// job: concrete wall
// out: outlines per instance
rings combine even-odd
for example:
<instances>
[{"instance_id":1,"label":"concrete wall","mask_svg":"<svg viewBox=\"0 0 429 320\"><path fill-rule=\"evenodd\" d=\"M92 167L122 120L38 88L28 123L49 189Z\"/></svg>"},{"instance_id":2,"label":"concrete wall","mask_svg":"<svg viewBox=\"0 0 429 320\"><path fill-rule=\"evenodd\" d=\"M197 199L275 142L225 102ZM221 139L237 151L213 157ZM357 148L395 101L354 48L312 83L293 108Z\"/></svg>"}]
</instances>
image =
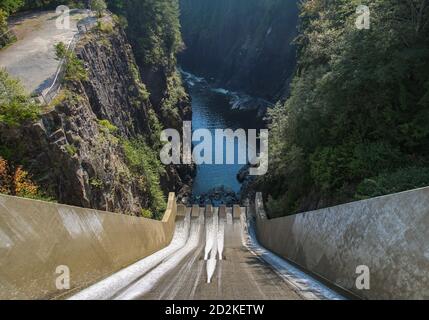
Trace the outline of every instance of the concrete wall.
<instances>
[{"instance_id":1,"label":"concrete wall","mask_svg":"<svg viewBox=\"0 0 429 320\"><path fill-rule=\"evenodd\" d=\"M61 298L87 286L163 248L171 242L174 230L177 207L174 194L170 194L168 207L162 222L140 218L62 205L24 199L0 195L0 299L36 299ZM68 266L70 270L71 288L65 291L56 289L56 268L62 265Z\"/></svg>"},{"instance_id":2,"label":"concrete wall","mask_svg":"<svg viewBox=\"0 0 429 320\"><path fill-rule=\"evenodd\" d=\"M360 297L366 299L429 299L429 187L320 210L271 220L267 220L262 203L262 195L258 194L256 199L257 233L260 241L266 248ZM369 266L370 273L370 290L360 290L356 289L356 268L361 265Z\"/></svg>"}]
</instances>

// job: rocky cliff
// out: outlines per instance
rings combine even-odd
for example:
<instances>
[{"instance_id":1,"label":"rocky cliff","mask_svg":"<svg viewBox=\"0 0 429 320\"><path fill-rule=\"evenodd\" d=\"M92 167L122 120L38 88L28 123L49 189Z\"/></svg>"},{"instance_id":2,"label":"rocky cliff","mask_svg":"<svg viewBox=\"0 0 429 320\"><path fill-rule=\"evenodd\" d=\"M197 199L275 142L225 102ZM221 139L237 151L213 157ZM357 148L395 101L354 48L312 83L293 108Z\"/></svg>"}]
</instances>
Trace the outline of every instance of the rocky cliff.
<instances>
[{"instance_id":1,"label":"rocky cliff","mask_svg":"<svg viewBox=\"0 0 429 320\"><path fill-rule=\"evenodd\" d=\"M183 37L187 48L180 57L180 62L185 69L214 80L220 85L236 90L241 90L252 96L257 96L274 101L287 94L289 83L295 67L295 48L291 43L297 34L298 11L297 1L273 0L181 0L181 20Z\"/></svg>"},{"instance_id":2,"label":"rocky cliff","mask_svg":"<svg viewBox=\"0 0 429 320\"><path fill-rule=\"evenodd\" d=\"M36 123L28 123L19 127L1 127L2 146L13 150L13 160L23 165L42 188L61 203L138 215L147 214L148 210L160 212L165 204L163 195L170 191L186 192L192 180L192 168L163 167L158 161L159 136L160 130L167 124L168 114L160 114L160 107L152 105L149 92L141 80L132 50L122 29L115 24L111 31L97 29L82 38L75 49L76 57L85 64L86 74L84 78L67 78L59 94ZM172 108L175 110L174 121L191 118L189 99L183 95ZM170 93L167 89L161 94L167 97Z\"/></svg>"}]
</instances>

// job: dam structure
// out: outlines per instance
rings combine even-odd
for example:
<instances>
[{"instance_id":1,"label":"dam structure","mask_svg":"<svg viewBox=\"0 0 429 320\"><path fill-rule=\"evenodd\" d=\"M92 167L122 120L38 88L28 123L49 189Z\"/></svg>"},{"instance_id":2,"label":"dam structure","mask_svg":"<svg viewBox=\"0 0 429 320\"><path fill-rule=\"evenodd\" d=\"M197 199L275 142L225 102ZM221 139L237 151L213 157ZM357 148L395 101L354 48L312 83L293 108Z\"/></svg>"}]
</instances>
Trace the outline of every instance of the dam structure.
<instances>
[{"instance_id":1,"label":"dam structure","mask_svg":"<svg viewBox=\"0 0 429 320\"><path fill-rule=\"evenodd\" d=\"M429 187L402 193L276 219L268 219L263 206L261 193L249 206L189 207L177 204L174 192L170 194L167 209L161 221L0 195L0 241L2 253L0 257L0 299L134 300L266 300L270 299L293 300L385 299L421 299L427 297L428 262L427 253L422 246L428 243ZM370 289L362 289L357 286L359 275L356 271L364 264L370 271ZM400 259L400 263L388 263Z\"/></svg>"}]
</instances>

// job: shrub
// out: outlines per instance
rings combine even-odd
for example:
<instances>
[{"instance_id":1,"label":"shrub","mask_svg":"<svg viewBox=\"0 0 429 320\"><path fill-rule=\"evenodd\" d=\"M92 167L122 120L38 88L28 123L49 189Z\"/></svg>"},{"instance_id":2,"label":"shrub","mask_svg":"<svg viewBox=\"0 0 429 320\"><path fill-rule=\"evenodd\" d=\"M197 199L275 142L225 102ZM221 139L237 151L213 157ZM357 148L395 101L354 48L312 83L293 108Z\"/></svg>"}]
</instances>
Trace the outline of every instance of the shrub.
<instances>
[{"instance_id":1,"label":"shrub","mask_svg":"<svg viewBox=\"0 0 429 320\"><path fill-rule=\"evenodd\" d=\"M25 93L24 89L18 80L11 78L4 69L0 69L0 122L10 126L16 126L28 120L36 120L40 114L40 105L33 102L30 99Z\"/></svg>"},{"instance_id":2,"label":"shrub","mask_svg":"<svg viewBox=\"0 0 429 320\"><path fill-rule=\"evenodd\" d=\"M159 161L157 153L147 145L144 139L140 137L131 141L127 140L123 141L123 148L127 161L128 165L136 180L140 182L142 189L148 191L150 200L150 210L155 213L152 215L156 218L160 218L162 213L166 210L166 199L160 187L160 176L165 173L165 171L160 161Z\"/></svg>"},{"instance_id":3,"label":"shrub","mask_svg":"<svg viewBox=\"0 0 429 320\"><path fill-rule=\"evenodd\" d=\"M73 145L68 144L64 146L66 147L65 148L67 152L70 156L74 156L77 152L77 148Z\"/></svg>"},{"instance_id":4,"label":"shrub","mask_svg":"<svg viewBox=\"0 0 429 320\"><path fill-rule=\"evenodd\" d=\"M113 15L113 19L115 23L116 24L120 25L123 29L127 29L128 25L128 21L126 17L122 15Z\"/></svg>"},{"instance_id":5,"label":"shrub","mask_svg":"<svg viewBox=\"0 0 429 320\"><path fill-rule=\"evenodd\" d=\"M107 120L99 120L98 122L102 130L108 133L113 134L118 131L118 127L117 127L112 124Z\"/></svg>"},{"instance_id":6,"label":"shrub","mask_svg":"<svg viewBox=\"0 0 429 320\"><path fill-rule=\"evenodd\" d=\"M12 182L13 180L9 172L8 162L2 158L0 156L0 193L7 194L9 194L11 189Z\"/></svg>"},{"instance_id":7,"label":"shrub","mask_svg":"<svg viewBox=\"0 0 429 320\"><path fill-rule=\"evenodd\" d=\"M102 17L104 10L108 9L107 8L107 5L105 1L103 0L92 0L91 5L92 10L93 10L97 12L98 17Z\"/></svg>"},{"instance_id":8,"label":"shrub","mask_svg":"<svg viewBox=\"0 0 429 320\"><path fill-rule=\"evenodd\" d=\"M429 167L410 167L406 168L400 169L392 173L386 173L370 179L366 179L358 186L355 198L358 200L395 193L418 188L429 186Z\"/></svg>"},{"instance_id":9,"label":"shrub","mask_svg":"<svg viewBox=\"0 0 429 320\"><path fill-rule=\"evenodd\" d=\"M67 53L67 49L64 43L63 42L59 42L59 43L55 45L55 50L57 59L62 59L66 57Z\"/></svg>"},{"instance_id":10,"label":"shrub","mask_svg":"<svg viewBox=\"0 0 429 320\"><path fill-rule=\"evenodd\" d=\"M141 80L139 69L135 63L131 63L130 68L131 73L136 84L138 92L142 100L148 100L150 96L150 94L147 89L147 88L143 82Z\"/></svg>"},{"instance_id":11,"label":"shrub","mask_svg":"<svg viewBox=\"0 0 429 320\"><path fill-rule=\"evenodd\" d=\"M169 94L161 101L161 111L164 117L167 118L176 119L176 121L180 121L179 109L178 108L178 103L183 100L187 98L187 94L183 86L182 80L180 75L177 70L171 75L171 76L167 78L167 90Z\"/></svg>"},{"instance_id":12,"label":"shrub","mask_svg":"<svg viewBox=\"0 0 429 320\"><path fill-rule=\"evenodd\" d=\"M141 215L143 218L152 219L154 218L153 214L150 210L146 209L142 209L141 211Z\"/></svg>"},{"instance_id":13,"label":"shrub","mask_svg":"<svg viewBox=\"0 0 429 320\"><path fill-rule=\"evenodd\" d=\"M161 135L163 128L162 124L160 122L156 113L153 109L149 109L148 112L148 121L150 126L151 132L151 140L154 142L152 146L153 150L160 151L163 145L159 139Z\"/></svg>"},{"instance_id":14,"label":"shrub","mask_svg":"<svg viewBox=\"0 0 429 320\"><path fill-rule=\"evenodd\" d=\"M322 190L331 190L341 188L346 182L361 181L365 178L381 174L381 173L394 170L400 166L406 158L398 149L382 142L364 144L349 144L332 147L327 147L319 149L310 157L312 178Z\"/></svg>"},{"instance_id":15,"label":"shrub","mask_svg":"<svg viewBox=\"0 0 429 320\"><path fill-rule=\"evenodd\" d=\"M269 196L266 206L267 213L270 218L274 218L284 216L286 212L287 211L285 211L287 207L283 198L277 200Z\"/></svg>"},{"instance_id":16,"label":"shrub","mask_svg":"<svg viewBox=\"0 0 429 320\"><path fill-rule=\"evenodd\" d=\"M320 188L325 191L341 187L343 182L351 175L348 166L352 157L351 152L352 152L347 146L341 146L337 147L327 147L319 149L310 157L311 169L311 176Z\"/></svg>"},{"instance_id":17,"label":"shrub","mask_svg":"<svg viewBox=\"0 0 429 320\"><path fill-rule=\"evenodd\" d=\"M24 5L24 0L4 0L0 2L0 10L1 10L8 14L14 13Z\"/></svg>"},{"instance_id":18,"label":"shrub","mask_svg":"<svg viewBox=\"0 0 429 320\"><path fill-rule=\"evenodd\" d=\"M39 194L39 189L37 185L36 185L28 178L29 174L20 167L18 167L15 172L13 179L14 179L14 186L15 188L14 192L17 196L26 197L35 197Z\"/></svg>"},{"instance_id":19,"label":"shrub","mask_svg":"<svg viewBox=\"0 0 429 320\"><path fill-rule=\"evenodd\" d=\"M6 12L0 8L0 49L7 46L8 45L16 40L16 37L12 34L14 33L7 33L8 29L8 25L7 20L8 16L7 12Z\"/></svg>"},{"instance_id":20,"label":"shrub","mask_svg":"<svg viewBox=\"0 0 429 320\"><path fill-rule=\"evenodd\" d=\"M33 182L28 172L24 170L22 166L14 166L10 165L8 161L0 157L0 193L8 195L16 196L33 199L47 201L54 201L54 199L41 192L39 186Z\"/></svg>"},{"instance_id":21,"label":"shrub","mask_svg":"<svg viewBox=\"0 0 429 320\"><path fill-rule=\"evenodd\" d=\"M97 178L94 178L90 179L90 185L93 186L93 187L98 189L102 187L103 185L103 181Z\"/></svg>"},{"instance_id":22,"label":"shrub","mask_svg":"<svg viewBox=\"0 0 429 320\"><path fill-rule=\"evenodd\" d=\"M108 34L109 34L113 33L114 29L114 27L112 23L103 21L98 21L97 25L97 29L101 32Z\"/></svg>"},{"instance_id":23,"label":"shrub","mask_svg":"<svg viewBox=\"0 0 429 320\"><path fill-rule=\"evenodd\" d=\"M77 57L76 52L68 51L64 43L61 42L54 46L55 48L57 59L65 59L65 72L64 79L68 81L83 81L88 80L88 74L83 62Z\"/></svg>"},{"instance_id":24,"label":"shrub","mask_svg":"<svg viewBox=\"0 0 429 320\"><path fill-rule=\"evenodd\" d=\"M54 108L62 103L68 99L72 96L71 92L66 89L61 89L60 91L49 104L47 107L48 110L54 109Z\"/></svg>"},{"instance_id":25,"label":"shrub","mask_svg":"<svg viewBox=\"0 0 429 320\"><path fill-rule=\"evenodd\" d=\"M67 59L66 66L66 70L64 79L70 81L83 81L88 80L88 75L87 71L84 66L83 62L77 58L76 54L74 52L70 52Z\"/></svg>"}]
</instances>

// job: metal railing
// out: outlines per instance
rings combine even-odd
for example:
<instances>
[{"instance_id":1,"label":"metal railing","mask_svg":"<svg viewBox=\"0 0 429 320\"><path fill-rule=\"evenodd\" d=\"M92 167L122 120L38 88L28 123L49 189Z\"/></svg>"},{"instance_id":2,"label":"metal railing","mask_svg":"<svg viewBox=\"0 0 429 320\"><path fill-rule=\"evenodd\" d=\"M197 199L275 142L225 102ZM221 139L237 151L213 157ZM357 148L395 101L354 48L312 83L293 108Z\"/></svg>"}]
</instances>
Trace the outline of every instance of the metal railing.
<instances>
[{"instance_id":1,"label":"metal railing","mask_svg":"<svg viewBox=\"0 0 429 320\"><path fill-rule=\"evenodd\" d=\"M39 97L39 99L45 103L45 104L49 104L55 97L59 92L61 88L61 82L64 76L66 69L66 63L67 57L63 57L60 61L59 65L56 72L52 83L50 87L42 91ZM73 51L79 39L82 34L80 31L79 33L75 34L68 46L66 51L71 52Z\"/></svg>"},{"instance_id":2,"label":"metal railing","mask_svg":"<svg viewBox=\"0 0 429 320\"><path fill-rule=\"evenodd\" d=\"M61 59L52 83L50 87L42 91L38 99L42 102L46 104L50 104L60 91L61 89L61 83L64 77L66 71L66 67L67 57ZM95 19L84 22L80 21L81 22L77 24L78 32L74 35L69 44L66 51L68 53L74 51L76 44L80 40L82 35L92 30L98 23L100 21L110 18L112 14L108 11L106 16L100 19ZM88 18L82 19L84 20Z\"/></svg>"}]
</instances>

